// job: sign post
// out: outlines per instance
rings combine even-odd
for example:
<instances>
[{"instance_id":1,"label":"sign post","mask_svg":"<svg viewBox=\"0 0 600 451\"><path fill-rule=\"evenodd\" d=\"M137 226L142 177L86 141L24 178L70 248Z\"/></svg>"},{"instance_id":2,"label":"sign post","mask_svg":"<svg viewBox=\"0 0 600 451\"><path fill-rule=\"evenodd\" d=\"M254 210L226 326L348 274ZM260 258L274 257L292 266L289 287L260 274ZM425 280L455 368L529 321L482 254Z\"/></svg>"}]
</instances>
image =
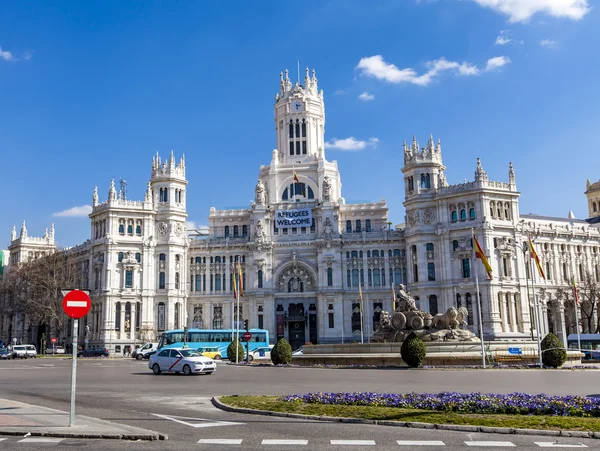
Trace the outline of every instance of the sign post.
<instances>
[{"instance_id":1,"label":"sign post","mask_svg":"<svg viewBox=\"0 0 600 451\"><path fill-rule=\"evenodd\" d=\"M246 331L242 337L243 341L247 342L246 343L246 363L249 363L249 343L252 337L252 335L247 329Z\"/></svg>"},{"instance_id":2,"label":"sign post","mask_svg":"<svg viewBox=\"0 0 600 451\"><path fill-rule=\"evenodd\" d=\"M89 311L91 307L91 301L89 296L86 292L79 290L64 290L63 309L68 316L74 319L73 323L72 346L72 360L71 395L69 427L74 426L75 420L75 407L76 385L77 352L78 350L78 332L79 318L84 317Z\"/></svg>"}]
</instances>

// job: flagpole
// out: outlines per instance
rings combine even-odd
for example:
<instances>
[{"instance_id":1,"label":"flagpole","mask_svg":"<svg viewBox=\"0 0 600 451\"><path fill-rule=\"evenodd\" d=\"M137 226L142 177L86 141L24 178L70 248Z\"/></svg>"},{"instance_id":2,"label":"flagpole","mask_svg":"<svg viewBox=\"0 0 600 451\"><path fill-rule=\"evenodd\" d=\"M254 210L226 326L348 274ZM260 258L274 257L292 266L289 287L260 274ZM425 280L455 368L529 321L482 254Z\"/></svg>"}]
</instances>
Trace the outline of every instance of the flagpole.
<instances>
[{"instance_id":1,"label":"flagpole","mask_svg":"<svg viewBox=\"0 0 600 451\"><path fill-rule=\"evenodd\" d=\"M344 339L345 329L344 324L345 320L344 305L345 304L343 298L342 299L342 344L344 344Z\"/></svg>"},{"instance_id":2,"label":"flagpole","mask_svg":"<svg viewBox=\"0 0 600 451\"><path fill-rule=\"evenodd\" d=\"M360 284L360 279L359 281L359 285L360 305L360 318L361 338L361 344L364 344L363 323L363 307L362 292Z\"/></svg>"},{"instance_id":3,"label":"flagpole","mask_svg":"<svg viewBox=\"0 0 600 451\"><path fill-rule=\"evenodd\" d=\"M576 330L578 342L578 350L581 354L580 328L579 330L579 317L578 313L579 307L579 300L577 291L577 287L575 279L574 280L574 288L575 306L576 326Z\"/></svg>"},{"instance_id":4,"label":"flagpole","mask_svg":"<svg viewBox=\"0 0 600 451\"><path fill-rule=\"evenodd\" d=\"M293 164L293 173L292 190L292 194L291 201L294 202L295 202L294 196L295 194L295 182L296 184L295 177L295 167Z\"/></svg>"},{"instance_id":5,"label":"flagpole","mask_svg":"<svg viewBox=\"0 0 600 451\"><path fill-rule=\"evenodd\" d=\"M241 294L242 286L241 273L239 270L238 272L240 279L238 283L237 298L236 324L236 340L238 343L236 343L236 364L238 361L239 343L239 314L240 310L239 305L239 299ZM238 266L239 269L242 266Z\"/></svg>"},{"instance_id":6,"label":"flagpole","mask_svg":"<svg viewBox=\"0 0 600 451\"><path fill-rule=\"evenodd\" d=\"M484 369L486 368L485 357L485 352L483 330L483 324L482 305L481 301L479 285L478 276L478 265L475 257L474 260L475 272L476 290L478 310L479 327L479 331L481 346L482 365ZM474 240L474 229L472 229L472 237ZM473 246L473 255L475 252L475 246Z\"/></svg>"},{"instance_id":7,"label":"flagpole","mask_svg":"<svg viewBox=\"0 0 600 451\"><path fill-rule=\"evenodd\" d=\"M543 367L542 359L541 340L540 320L539 316L537 298L535 290L535 278L533 274L531 251L529 253L529 262L528 260L529 267L529 271L532 277L532 286L534 305L534 319L536 324L537 334L538 352L539 364L541 370Z\"/></svg>"},{"instance_id":8,"label":"flagpole","mask_svg":"<svg viewBox=\"0 0 600 451\"><path fill-rule=\"evenodd\" d=\"M367 322L366 320L367 334L367 338L369 345L370 343L370 338L372 326L371 325L372 323L371 316L369 313L369 306L368 289L368 285L367 283L366 290L366 316Z\"/></svg>"}]
</instances>

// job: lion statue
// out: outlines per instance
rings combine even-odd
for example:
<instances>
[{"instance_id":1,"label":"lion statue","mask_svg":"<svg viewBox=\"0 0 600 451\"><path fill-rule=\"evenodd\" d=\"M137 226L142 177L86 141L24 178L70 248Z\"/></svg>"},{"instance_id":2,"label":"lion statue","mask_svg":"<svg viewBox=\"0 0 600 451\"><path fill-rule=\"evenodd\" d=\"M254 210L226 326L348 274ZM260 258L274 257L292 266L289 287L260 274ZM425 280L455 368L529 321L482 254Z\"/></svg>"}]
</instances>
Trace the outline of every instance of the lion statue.
<instances>
[{"instance_id":1,"label":"lion statue","mask_svg":"<svg viewBox=\"0 0 600 451\"><path fill-rule=\"evenodd\" d=\"M446 329L457 329L465 323L465 319L468 315L467 309L463 307L457 308L451 307L443 314L438 314L433 317L432 323L432 327L439 330Z\"/></svg>"}]
</instances>

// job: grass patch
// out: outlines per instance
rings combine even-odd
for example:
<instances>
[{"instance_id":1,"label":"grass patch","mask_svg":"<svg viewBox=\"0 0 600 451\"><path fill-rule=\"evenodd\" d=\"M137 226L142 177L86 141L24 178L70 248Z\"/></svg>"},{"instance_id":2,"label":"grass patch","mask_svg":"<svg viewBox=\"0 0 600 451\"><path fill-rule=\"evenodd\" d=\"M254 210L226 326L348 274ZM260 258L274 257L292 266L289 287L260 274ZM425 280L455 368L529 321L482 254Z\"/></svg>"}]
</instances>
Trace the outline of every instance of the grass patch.
<instances>
[{"instance_id":1,"label":"grass patch","mask_svg":"<svg viewBox=\"0 0 600 451\"><path fill-rule=\"evenodd\" d=\"M452 412L443 412L406 408L338 405L328 405L297 402L288 402L280 401L280 397L274 396L224 396L219 399L225 404L236 407L278 412L325 416L408 422L416 422L497 427L557 430L588 431L600 431L600 418L533 415L481 414L468 414Z\"/></svg>"}]
</instances>

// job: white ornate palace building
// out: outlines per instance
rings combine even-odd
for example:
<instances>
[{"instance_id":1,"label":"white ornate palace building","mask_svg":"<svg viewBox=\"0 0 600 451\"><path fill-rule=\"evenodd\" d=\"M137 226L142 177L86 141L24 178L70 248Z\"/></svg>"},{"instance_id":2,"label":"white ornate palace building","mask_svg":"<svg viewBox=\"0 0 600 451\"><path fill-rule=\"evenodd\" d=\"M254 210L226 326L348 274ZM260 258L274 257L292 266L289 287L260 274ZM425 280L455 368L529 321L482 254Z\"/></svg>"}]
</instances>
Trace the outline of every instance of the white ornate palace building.
<instances>
[{"instance_id":1,"label":"white ornate palace building","mask_svg":"<svg viewBox=\"0 0 600 451\"><path fill-rule=\"evenodd\" d=\"M90 290L94 306L79 331L89 327L88 337L90 346L107 346L116 351L156 338L162 331L186 326L216 329L230 328L235 318L249 321L250 328L268 328L272 341L285 336L295 348L307 343L360 341L359 284L363 286L365 338L373 335L381 310L392 310L392 284L405 284L422 309L434 314L455 305L468 308L468 326L477 333L479 329L474 266L471 236L473 228L493 268L493 279L488 280L482 265L479 269L484 335L490 339L529 339L537 332L532 318L531 284L520 244L532 235L548 279L535 281L540 310L542 336L551 330L564 340L575 328L573 300L557 298L557 289L590 273L597 282L600 276L600 182L586 185L589 219L559 218L520 214L517 185L512 163L507 168L508 182L490 181L478 158L473 181L452 185L447 184L440 142L429 141L422 149L415 139L403 148L406 224L390 227L386 202L347 204L342 195L342 184L337 162L325 159L325 118L323 92L318 90L317 78L307 70L303 85L291 83L286 72L280 76L280 88L275 100L276 149L271 152L270 164L260 166L254 201L247 208L232 210L210 209L208 237L186 231L187 178L184 159L153 157L152 172L144 200L130 201L111 184L106 202L100 202L95 188L90 223L91 239L69 251L81 262L82 287ZM19 236L13 228L10 246L10 266L54 248L54 229L41 238L29 238L24 223ZM5 342L13 337L25 342L35 340L35 330L17 312L0 312L0 336ZM231 274L236 263L242 266L244 291L239 311L234 307Z\"/></svg>"}]
</instances>

